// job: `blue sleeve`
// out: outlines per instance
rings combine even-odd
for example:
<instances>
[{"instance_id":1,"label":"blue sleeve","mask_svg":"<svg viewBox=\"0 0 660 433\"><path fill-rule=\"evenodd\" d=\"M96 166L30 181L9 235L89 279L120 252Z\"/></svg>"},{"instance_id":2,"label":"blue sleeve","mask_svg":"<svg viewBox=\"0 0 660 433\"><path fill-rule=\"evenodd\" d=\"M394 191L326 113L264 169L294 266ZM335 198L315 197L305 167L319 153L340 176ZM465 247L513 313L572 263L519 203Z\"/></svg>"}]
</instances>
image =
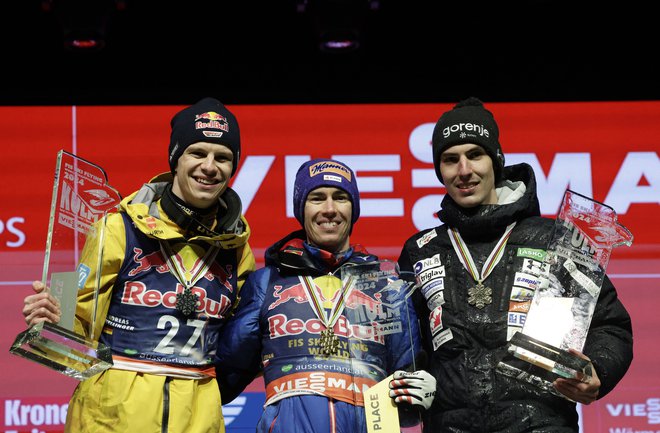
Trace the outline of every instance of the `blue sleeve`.
<instances>
[{"instance_id":1,"label":"blue sleeve","mask_svg":"<svg viewBox=\"0 0 660 433\"><path fill-rule=\"evenodd\" d=\"M229 403L243 391L261 372L261 337L260 322L261 310L270 273L270 268L262 268L250 274L240 292L240 300L236 312L220 331L215 359L216 376L219 383L223 405Z\"/></svg>"},{"instance_id":2,"label":"blue sleeve","mask_svg":"<svg viewBox=\"0 0 660 433\"><path fill-rule=\"evenodd\" d=\"M419 328L419 323L410 297L401 303L401 313L402 333L396 334L390 346L395 350L389 350L390 359L389 364L392 368L390 373L396 370L405 370L412 371L421 369L426 367L423 365L417 365L420 358L421 346L421 340Z\"/></svg>"}]
</instances>

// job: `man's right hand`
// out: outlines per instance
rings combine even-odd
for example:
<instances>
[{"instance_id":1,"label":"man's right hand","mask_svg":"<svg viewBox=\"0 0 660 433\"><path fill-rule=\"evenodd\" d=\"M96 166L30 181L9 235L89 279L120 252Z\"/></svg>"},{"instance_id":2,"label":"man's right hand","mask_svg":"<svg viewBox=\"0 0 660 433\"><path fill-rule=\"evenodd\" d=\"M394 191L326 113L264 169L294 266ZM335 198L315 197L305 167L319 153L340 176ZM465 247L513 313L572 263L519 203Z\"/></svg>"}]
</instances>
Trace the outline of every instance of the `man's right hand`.
<instances>
[{"instance_id":1,"label":"man's right hand","mask_svg":"<svg viewBox=\"0 0 660 433\"><path fill-rule=\"evenodd\" d=\"M50 290L40 281L35 281L31 284L35 294L26 296L24 300L24 307L22 311L27 325L31 326L41 322L45 322L58 323L60 319L61 313L60 305L57 299L51 295Z\"/></svg>"},{"instance_id":2,"label":"man's right hand","mask_svg":"<svg viewBox=\"0 0 660 433\"><path fill-rule=\"evenodd\" d=\"M428 410L432 404L436 391L436 380L431 374L424 370L420 370L412 372L398 370L393 373L393 378L389 384L389 396L394 399L394 403L405 403L420 406L424 409Z\"/></svg>"}]
</instances>

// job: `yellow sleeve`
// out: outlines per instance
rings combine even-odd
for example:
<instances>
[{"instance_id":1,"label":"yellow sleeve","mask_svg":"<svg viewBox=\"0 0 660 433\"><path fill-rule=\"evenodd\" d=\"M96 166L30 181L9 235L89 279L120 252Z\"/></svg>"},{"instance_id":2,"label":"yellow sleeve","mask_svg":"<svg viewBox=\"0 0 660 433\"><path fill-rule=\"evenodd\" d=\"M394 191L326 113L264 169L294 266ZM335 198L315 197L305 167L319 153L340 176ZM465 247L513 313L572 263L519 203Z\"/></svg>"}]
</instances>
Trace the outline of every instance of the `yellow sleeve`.
<instances>
[{"instance_id":1,"label":"yellow sleeve","mask_svg":"<svg viewBox=\"0 0 660 433\"><path fill-rule=\"evenodd\" d=\"M120 213L113 213L95 223L86 238L78 268L87 275L78 291L74 331L97 341L103 327L111 299L112 289L125 257L126 241L124 222Z\"/></svg>"}]
</instances>

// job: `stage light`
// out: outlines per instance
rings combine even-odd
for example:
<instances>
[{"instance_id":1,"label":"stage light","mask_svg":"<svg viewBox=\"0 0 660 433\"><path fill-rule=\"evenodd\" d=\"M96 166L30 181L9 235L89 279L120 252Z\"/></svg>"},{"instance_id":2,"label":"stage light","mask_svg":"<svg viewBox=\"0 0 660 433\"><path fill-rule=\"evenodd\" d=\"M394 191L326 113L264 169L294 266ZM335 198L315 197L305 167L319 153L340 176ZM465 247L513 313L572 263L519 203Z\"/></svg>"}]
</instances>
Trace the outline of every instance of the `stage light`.
<instances>
[{"instance_id":1,"label":"stage light","mask_svg":"<svg viewBox=\"0 0 660 433\"><path fill-rule=\"evenodd\" d=\"M342 53L355 51L361 48L366 27L367 15L379 9L380 5L379 1L373 0L300 0L297 5L297 11L308 15L313 24L318 40L318 47L323 52Z\"/></svg>"},{"instance_id":2,"label":"stage light","mask_svg":"<svg viewBox=\"0 0 660 433\"><path fill-rule=\"evenodd\" d=\"M356 50L360 47L361 40L359 31L355 29L330 29L319 35L319 47L321 51L332 52L344 52Z\"/></svg>"},{"instance_id":3,"label":"stage light","mask_svg":"<svg viewBox=\"0 0 660 433\"><path fill-rule=\"evenodd\" d=\"M125 8L125 0L42 0L42 10L53 13L58 21L62 31L64 48L75 51L100 51L106 46L106 36L107 28L113 12Z\"/></svg>"}]
</instances>

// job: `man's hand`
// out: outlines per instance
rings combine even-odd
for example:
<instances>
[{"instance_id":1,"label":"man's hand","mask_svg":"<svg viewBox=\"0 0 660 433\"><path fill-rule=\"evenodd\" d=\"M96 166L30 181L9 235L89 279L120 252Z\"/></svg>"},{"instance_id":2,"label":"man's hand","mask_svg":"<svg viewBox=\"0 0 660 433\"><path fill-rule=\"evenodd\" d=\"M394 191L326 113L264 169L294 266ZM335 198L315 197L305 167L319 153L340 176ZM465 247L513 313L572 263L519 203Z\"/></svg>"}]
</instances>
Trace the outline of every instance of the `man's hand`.
<instances>
[{"instance_id":1,"label":"man's hand","mask_svg":"<svg viewBox=\"0 0 660 433\"><path fill-rule=\"evenodd\" d=\"M389 396L398 404L403 402L422 407L426 410L430 408L436 392L436 379L430 374L424 370L409 372L399 370L394 372L393 377L389 384L390 391Z\"/></svg>"},{"instance_id":2,"label":"man's hand","mask_svg":"<svg viewBox=\"0 0 660 433\"><path fill-rule=\"evenodd\" d=\"M587 405L588 405L595 401L598 397L601 384L595 369L592 364L592 369L593 375L585 382L575 379L559 378L555 380L553 384L555 389L572 401ZM586 360L589 360L589 358L577 350L569 349L570 352Z\"/></svg>"},{"instance_id":3,"label":"man's hand","mask_svg":"<svg viewBox=\"0 0 660 433\"><path fill-rule=\"evenodd\" d=\"M35 294L24 297L24 307L22 311L27 325L30 326L42 322L58 323L60 319L61 313L59 302L51 294L47 287L41 281L34 281L32 285Z\"/></svg>"}]
</instances>

